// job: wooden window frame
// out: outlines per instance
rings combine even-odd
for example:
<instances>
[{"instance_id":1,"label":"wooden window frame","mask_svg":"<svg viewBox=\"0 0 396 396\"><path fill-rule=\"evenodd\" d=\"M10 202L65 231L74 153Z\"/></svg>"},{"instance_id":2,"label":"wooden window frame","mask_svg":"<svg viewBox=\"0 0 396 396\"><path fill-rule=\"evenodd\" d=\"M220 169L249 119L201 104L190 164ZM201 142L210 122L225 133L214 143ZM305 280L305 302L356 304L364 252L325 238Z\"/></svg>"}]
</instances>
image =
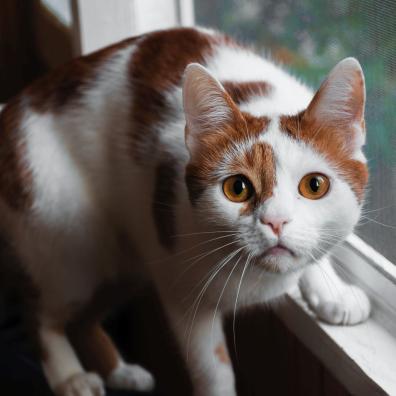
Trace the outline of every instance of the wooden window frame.
<instances>
[{"instance_id":1,"label":"wooden window frame","mask_svg":"<svg viewBox=\"0 0 396 396\"><path fill-rule=\"evenodd\" d=\"M126 38L143 33L147 31L175 26L190 26L194 24L194 15L193 0L70 0L71 14L71 21L70 26L56 17L50 7L46 6L45 1L37 2L35 15L38 47L45 60L50 67L54 67L72 55L77 56L89 53ZM47 38L55 36L57 50L54 52L54 41Z\"/></svg>"},{"instance_id":2,"label":"wooden window frame","mask_svg":"<svg viewBox=\"0 0 396 396\"><path fill-rule=\"evenodd\" d=\"M362 288L369 295L372 305L372 313L367 322L354 326L333 326L317 321L296 289L287 296L286 301L277 311L277 315L283 322L297 337L352 394L372 396L373 395L396 394L396 266L386 258L355 234L351 234L344 244L334 249L332 260L336 263L335 268L341 268L340 276Z\"/></svg>"}]
</instances>

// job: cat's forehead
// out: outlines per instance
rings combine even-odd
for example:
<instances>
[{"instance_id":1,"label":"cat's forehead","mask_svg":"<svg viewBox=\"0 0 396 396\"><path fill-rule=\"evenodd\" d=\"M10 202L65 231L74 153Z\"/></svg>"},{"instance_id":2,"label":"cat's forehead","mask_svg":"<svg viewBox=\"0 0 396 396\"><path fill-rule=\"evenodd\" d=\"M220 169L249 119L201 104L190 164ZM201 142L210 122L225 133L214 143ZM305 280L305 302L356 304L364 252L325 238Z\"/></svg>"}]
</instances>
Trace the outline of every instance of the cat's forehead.
<instances>
[{"instance_id":1,"label":"cat's forehead","mask_svg":"<svg viewBox=\"0 0 396 396\"><path fill-rule=\"evenodd\" d=\"M280 116L269 119L265 126L259 133L251 134L242 139L225 151L224 158L224 162L227 171L231 170L235 171L240 167L248 169L259 174L265 173L270 167L274 173L273 178L276 178L276 173L281 170L288 171L292 173L300 173L307 170L326 171L333 172L325 158L325 156L318 152L304 140L292 137L287 131L283 129ZM247 123L247 129L249 129L249 123Z\"/></svg>"},{"instance_id":2,"label":"cat's forehead","mask_svg":"<svg viewBox=\"0 0 396 396\"><path fill-rule=\"evenodd\" d=\"M360 201L363 196L367 172L365 164L359 160L346 157L335 137L332 136L331 131L319 130L306 130L300 123L300 115L293 116L275 116L268 118L266 123L262 125L262 130L247 134L233 145L231 150L226 150L224 157L225 171L232 173L242 173L249 177L261 193L262 200L272 195L273 188L280 182L279 178L288 178L288 181L294 183L307 173L316 172L327 174L328 176L340 178L347 182ZM252 124L253 116L246 123L246 131Z\"/></svg>"},{"instance_id":3,"label":"cat's forehead","mask_svg":"<svg viewBox=\"0 0 396 396\"><path fill-rule=\"evenodd\" d=\"M360 203L363 199L365 186L367 182L367 168L365 163L356 158L350 157L342 148L342 144L332 132L323 128L316 130L310 130L300 123L302 115L288 116L256 117L243 112L243 119L239 118L233 125L227 125L224 130L205 135L204 149L200 153L187 167L186 178L193 202L195 201L209 185L216 185L227 177L240 173L250 179L256 191L256 202L251 202L251 206L244 209L245 213L250 213L258 202L263 202L273 195L279 185L286 187L291 191L297 191L296 187L303 176L312 172L322 173L332 178L345 182L353 192Z\"/></svg>"},{"instance_id":4,"label":"cat's forehead","mask_svg":"<svg viewBox=\"0 0 396 396\"><path fill-rule=\"evenodd\" d=\"M263 143L267 144L271 146L277 167L288 171L292 173L303 173L309 171L323 171L333 172L331 164L326 160L326 155L317 151L309 142L299 138L291 137L287 130L283 128L281 117L274 117L269 124L268 128L260 135L258 140Z\"/></svg>"},{"instance_id":5,"label":"cat's forehead","mask_svg":"<svg viewBox=\"0 0 396 396\"><path fill-rule=\"evenodd\" d=\"M291 138L286 132L282 130L279 118L276 117L268 121L260 133L250 134L226 150L220 169L223 177L232 174L242 174L250 180L254 186L256 193L256 202L263 202L273 195L274 187L281 185L295 184L301 177L310 172L321 172L333 177L334 173L325 160L309 146L300 140ZM246 208L245 212L249 212L251 208ZM249 128L248 122L245 127Z\"/></svg>"}]
</instances>

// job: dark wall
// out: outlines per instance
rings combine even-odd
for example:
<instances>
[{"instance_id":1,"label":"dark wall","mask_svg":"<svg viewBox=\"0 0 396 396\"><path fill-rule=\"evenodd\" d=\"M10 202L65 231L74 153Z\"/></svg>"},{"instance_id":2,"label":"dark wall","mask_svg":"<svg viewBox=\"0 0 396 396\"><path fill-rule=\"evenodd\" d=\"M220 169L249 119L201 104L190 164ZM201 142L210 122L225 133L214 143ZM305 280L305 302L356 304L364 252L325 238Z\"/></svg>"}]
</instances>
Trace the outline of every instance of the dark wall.
<instances>
[{"instance_id":1,"label":"dark wall","mask_svg":"<svg viewBox=\"0 0 396 396\"><path fill-rule=\"evenodd\" d=\"M44 67L40 61L36 51L33 27L34 0L0 0L0 103L4 103L11 97L17 93L25 86L44 71Z\"/></svg>"}]
</instances>

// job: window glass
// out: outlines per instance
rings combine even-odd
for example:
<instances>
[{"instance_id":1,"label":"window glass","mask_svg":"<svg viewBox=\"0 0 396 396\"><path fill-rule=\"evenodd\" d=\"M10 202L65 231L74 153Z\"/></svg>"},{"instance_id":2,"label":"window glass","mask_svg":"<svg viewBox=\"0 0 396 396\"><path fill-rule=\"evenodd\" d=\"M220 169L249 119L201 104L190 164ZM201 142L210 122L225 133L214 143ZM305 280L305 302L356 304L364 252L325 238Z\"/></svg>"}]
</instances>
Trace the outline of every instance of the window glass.
<instances>
[{"instance_id":1,"label":"window glass","mask_svg":"<svg viewBox=\"0 0 396 396\"><path fill-rule=\"evenodd\" d=\"M370 168L370 183L363 217L356 231L358 235L390 259L396 264L396 22L396 0L299 0L201 0L195 2L197 24L216 28L231 34L243 42L252 43L259 49L287 65L289 69L313 87L317 88L328 72L343 57L354 56L361 62L365 73L367 92L366 123L367 127L367 142L365 150Z\"/></svg>"}]
</instances>

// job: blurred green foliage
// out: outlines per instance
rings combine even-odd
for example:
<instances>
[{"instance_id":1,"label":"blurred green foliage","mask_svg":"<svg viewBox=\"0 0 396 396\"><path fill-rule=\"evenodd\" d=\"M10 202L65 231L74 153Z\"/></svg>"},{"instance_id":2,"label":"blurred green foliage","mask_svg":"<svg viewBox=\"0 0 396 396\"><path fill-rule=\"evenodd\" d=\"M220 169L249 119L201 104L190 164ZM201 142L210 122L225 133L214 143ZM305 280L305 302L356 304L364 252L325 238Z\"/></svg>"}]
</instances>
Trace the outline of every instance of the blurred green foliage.
<instances>
[{"instance_id":1,"label":"blurred green foliage","mask_svg":"<svg viewBox=\"0 0 396 396\"><path fill-rule=\"evenodd\" d=\"M230 34L243 42L252 43L260 50L286 64L289 70L313 87L317 88L331 68L341 59L348 56L355 56L361 63L365 73L367 92L367 139L366 152L371 168L393 168L396 164L396 140L394 130L396 123L396 1L392 0L267 0L196 0L196 16L198 24L217 28Z\"/></svg>"},{"instance_id":2,"label":"blurred green foliage","mask_svg":"<svg viewBox=\"0 0 396 396\"><path fill-rule=\"evenodd\" d=\"M318 88L320 83L335 64L345 57L354 56L361 62L366 77L367 99L366 113L367 141L365 151L369 161L370 173L370 182L364 215L356 233L396 264L396 202L395 198L396 186L396 92L396 0L195 0L197 24L217 28L232 35L241 41L252 44L267 55L285 64L289 70L314 88Z\"/></svg>"}]
</instances>

